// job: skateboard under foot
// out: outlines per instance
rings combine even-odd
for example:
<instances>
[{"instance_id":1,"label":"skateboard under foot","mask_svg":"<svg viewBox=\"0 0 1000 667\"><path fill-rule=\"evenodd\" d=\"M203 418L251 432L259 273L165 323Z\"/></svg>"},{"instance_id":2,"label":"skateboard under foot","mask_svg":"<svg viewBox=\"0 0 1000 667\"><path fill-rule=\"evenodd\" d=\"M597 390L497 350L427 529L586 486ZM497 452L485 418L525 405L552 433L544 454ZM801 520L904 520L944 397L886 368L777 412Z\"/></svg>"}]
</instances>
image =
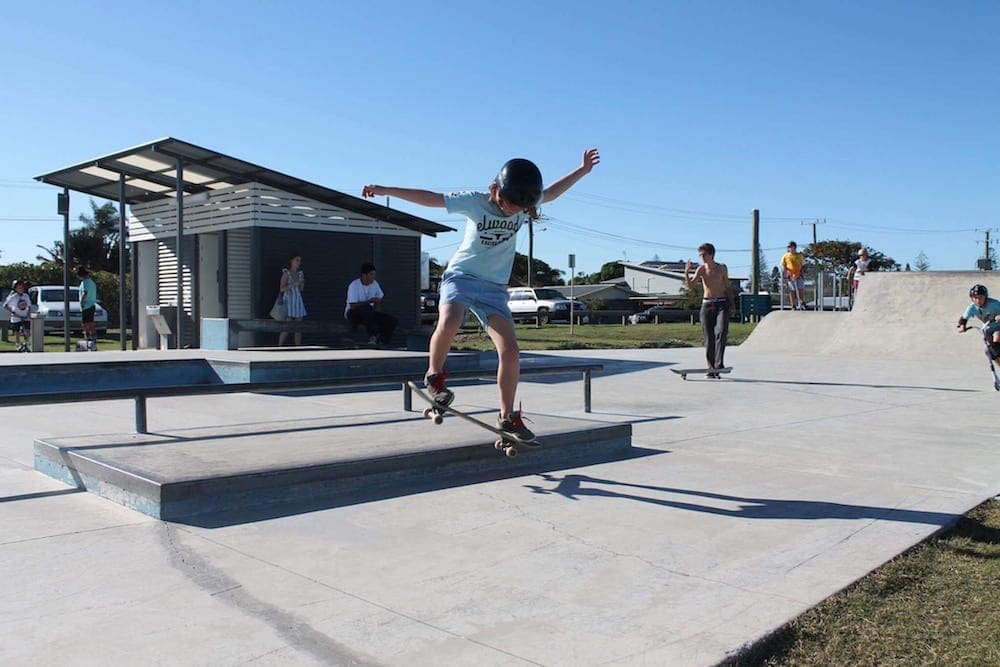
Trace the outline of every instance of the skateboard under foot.
<instances>
[{"instance_id":1,"label":"skateboard under foot","mask_svg":"<svg viewBox=\"0 0 1000 667\"><path fill-rule=\"evenodd\" d=\"M494 448L499 452L510 458L516 457L519 453L519 447L539 447L536 442L529 443L519 440L508 433L449 405L443 405L434 401L422 388L412 381L407 381L408 387L423 400L429 404L422 412L424 417L432 420L434 424L439 425L443 423L445 413L449 413L468 421L494 434L497 438L494 443Z\"/></svg>"},{"instance_id":2,"label":"skateboard under foot","mask_svg":"<svg viewBox=\"0 0 1000 667\"><path fill-rule=\"evenodd\" d=\"M670 368L669 370L674 373L680 375L683 380L687 380L687 375L692 374L696 375L701 374L707 375L712 374L725 374L729 373L734 369L731 367L724 367L722 368L713 369L705 368L694 368L680 369Z\"/></svg>"}]
</instances>

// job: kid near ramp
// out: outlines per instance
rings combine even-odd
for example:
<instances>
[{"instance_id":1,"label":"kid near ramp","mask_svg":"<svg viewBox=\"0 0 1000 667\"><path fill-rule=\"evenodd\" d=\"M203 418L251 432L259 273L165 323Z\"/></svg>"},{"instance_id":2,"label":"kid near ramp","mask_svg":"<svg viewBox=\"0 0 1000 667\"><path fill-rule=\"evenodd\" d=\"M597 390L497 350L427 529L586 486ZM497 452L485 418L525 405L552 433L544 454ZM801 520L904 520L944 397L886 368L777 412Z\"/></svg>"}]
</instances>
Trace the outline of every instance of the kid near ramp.
<instances>
[{"instance_id":1,"label":"kid near ramp","mask_svg":"<svg viewBox=\"0 0 1000 667\"><path fill-rule=\"evenodd\" d=\"M520 359L514 323L508 305L507 285L514 262L517 233L523 225L539 217L538 206L555 200L595 167L600 160L597 149L587 149L578 168L545 187L539 167L527 159L515 158L505 163L486 191L446 194L420 189L367 185L362 188L362 197L390 196L428 207L446 208L449 213L460 213L468 217L464 238L445 270L440 288L439 317L430 342L429 363L425 384L433 401L441 406L448 406L454 399L453 392L446 387L447 372L445 364L451 345L465 318L466 310L471 310L488 333L497 350L499 405L497 428L522 442L530 442L535 436L526 426L520 409L515 409L515 398L520 375Z\"/></svg>"},{"instance_id":2,"label":"kid near ramp","mask_svg":"<svg viewBox=\"0 0 1000 667\"><path fill-rule=\"evenodd\" d=\"M969 291L970 304L958 321L959 334L969 330L968 321L974 317L980 320L983 324L981 331L983 336L985 347L985 354L989 360L990 368L993 378L995 390L1000 391L1000 378L997 374L995 363L1000 356L1000 301L989 297L988 290L984 285L976 284Z\"/></svg>"}]
</instances>

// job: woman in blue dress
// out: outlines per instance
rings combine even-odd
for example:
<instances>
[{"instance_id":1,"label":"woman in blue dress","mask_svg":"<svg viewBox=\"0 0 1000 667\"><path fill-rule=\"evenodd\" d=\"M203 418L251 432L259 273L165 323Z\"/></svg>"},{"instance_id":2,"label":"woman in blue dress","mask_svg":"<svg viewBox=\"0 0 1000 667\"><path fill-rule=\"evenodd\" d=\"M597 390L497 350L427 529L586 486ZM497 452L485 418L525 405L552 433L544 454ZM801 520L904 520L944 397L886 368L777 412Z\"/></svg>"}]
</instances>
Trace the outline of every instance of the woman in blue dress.
<instances>
[{"instance_id":1,"label":"woman in blue dress","mask_svg":"<svg viewBox=\"0 0 1000 667\"><path fill-rule=\"evenodd\" d=\"M289 256L288 267L282 269L279 289L286 309L286 320L293 321L301 321L307 313L302 296L302 292L304 288L304 275L301 269L301 255L296 251ZM283 330L279 335L278 345L282 347L289 332ZM294 332L294 344L298 346L302 344L302 332Z\"/></svg>"}]
</instances>

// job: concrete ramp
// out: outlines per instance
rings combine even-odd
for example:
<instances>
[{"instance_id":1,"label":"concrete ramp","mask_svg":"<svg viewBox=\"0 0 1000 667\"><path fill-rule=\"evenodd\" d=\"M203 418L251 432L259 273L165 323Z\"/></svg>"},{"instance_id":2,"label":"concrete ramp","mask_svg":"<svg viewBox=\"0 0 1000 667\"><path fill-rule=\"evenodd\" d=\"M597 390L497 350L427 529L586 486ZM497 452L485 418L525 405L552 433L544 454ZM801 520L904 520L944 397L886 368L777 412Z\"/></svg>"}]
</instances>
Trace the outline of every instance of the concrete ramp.
<instances>
[{"instance_id":1,"label":"concrete ramp","mask_svg":"<svg viewBox=\"0 0 1000 667\"><path fill-rule=\"evenodd\" d=\"M961 336L956 331L957 320L968 304L968 289L976 283L986 284L992 294L1000 294L1000 280L988 272L929 272L876 272L864 277L853 311L819 312L775 311L766 316L741 347L742 351L765 354L796 354L859 357L969 361L983 362L981 338L972 330Z\"/></svg>"}]
</instances>

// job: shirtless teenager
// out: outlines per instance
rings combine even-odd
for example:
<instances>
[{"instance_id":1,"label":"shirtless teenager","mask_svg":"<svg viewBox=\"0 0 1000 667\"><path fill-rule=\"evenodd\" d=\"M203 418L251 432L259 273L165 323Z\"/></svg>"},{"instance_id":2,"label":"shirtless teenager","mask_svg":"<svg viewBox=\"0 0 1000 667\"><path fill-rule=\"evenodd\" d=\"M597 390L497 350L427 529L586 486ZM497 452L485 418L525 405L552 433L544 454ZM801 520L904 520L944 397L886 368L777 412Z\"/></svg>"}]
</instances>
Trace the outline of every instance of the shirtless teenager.
<instances>
[{"instance_id":1,"label":"shirtless teenager","mask_svg":"<svg viewBox=\"0 0 1000 667\"><path fill-rule=\"evenodd\" d=\"M704 289L704 296L700 311L700 318L705 343L706 357L710 369L725 368L724 357L730 317L735 315L735 296L729 279L726 265L714 262L715 248L711 243L703 243L697 250L703 261L691 277L691 261L687 262L685 269L685 283L690 290L700 279ZM720 374L710 373L707 377L718 378Z\"/></svg>"}]
</instances>

